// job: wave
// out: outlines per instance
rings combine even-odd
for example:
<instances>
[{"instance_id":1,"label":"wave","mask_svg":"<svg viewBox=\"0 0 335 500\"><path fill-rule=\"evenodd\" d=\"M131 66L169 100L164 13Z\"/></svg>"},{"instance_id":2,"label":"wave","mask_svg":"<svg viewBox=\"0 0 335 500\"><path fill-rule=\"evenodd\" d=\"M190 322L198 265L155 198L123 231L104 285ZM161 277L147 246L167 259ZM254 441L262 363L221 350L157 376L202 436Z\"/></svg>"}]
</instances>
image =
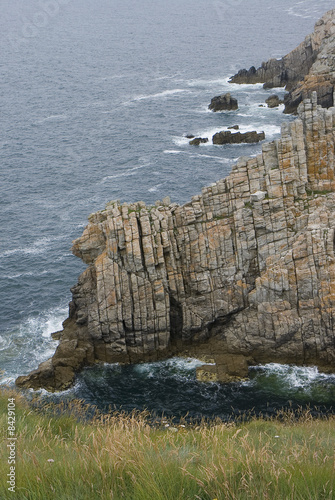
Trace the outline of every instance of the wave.
<instances>
[{"instance_id":1,"label":"wave","mask_svg":"<svg viewBox=\"0 0 335 500\"><path fill-rule=\"evenodd\" d=\"M40 124L44 123L48 121L58 120L62 120L67 119L67 115L63 114L58 114L60 115L51 115L47 117L40 119L35 122L36 124Z\"/></svg>"},{"instance_id":2,"label":"wave","mask_svg":"<svg viewBox=\"0 0 335 500\"><path fill-rule=\"evenodd\" d=\"M166 90L158 93L145 95L140 95L135 97L129 101L128 101L123 104L127 104L133 102L137 102L139 101L152 99L163 98L180 93L189 93L190 91L186 89L182 89L178 88L176 89Z\"/></svg>"},{"instance_id":3,"label":"wave","mask_svg":"<svg viewBox=\"0 0 335 500\"><path fill-rule=\"evenodd\" d=\"M312 401L318 403L327 403L335 400L335 375L320 373L316 367L304 367L292 365L284 365L276 363L268 363L270 364L257 366L249 370L253 379L243 383L246 385L250 385L256 389L262 391L267 394L271 394L289 399L294 399L304 401Z\"/></svg>"},{"instance_id":4,"label":"wave","mask_svg":"<svg viewBox=\"0 0 335 500\"><path fill-rule=\"evenodd\" d=\"M231 163L235 160L231 158L224 158L217 156L213 155L209 155L198 153L194 154L190 153L190 157L193 158L200 158L198 157L212 159L220 163Z\"/></svg>"},{"instance_id":5,"label":"wave","mask_svg":"<svg viewBox=\"0 0 335 500\"><path fill-rule=\"evenodd\" d=\"M140 165L129 169L124 172L112 175L107 176L103 178L100 182L101 183L103 183L111 179L119 178L122 177L126 177L136 175L137 171L143 168L145 168L149 166L151 164L147 164L143 165Z\"/></svg>"},{"instance_id":6,"label":"wave","mask_svg":"<svg viewBox=\"0 0 335 500\"><path fill-rule=\"evenodd\" d=\"M177 150L164 150L163 153L166 154L178 154L183 153L183 151Z\"/></svg>"},{"instance_id":7,"label":"wave","mask_svg":"<svg viewBox=\"0 0 335 500\"><path fill-rule=\"evenodd\" d=\"M19 254L28 255L36 255L44 253L47 249L51 247L55 241L58 241L65 238L67 236L61 235L62 236L48 237L44 237L40 238L35 241L31 245L24 247L18 247L5 251L0 254L0 258L5 258L14 255L21 255Z\"/></svg>"},{"instance_id":8,"label":"wave","mask_svg":"<svg viewBox=\"0 0 335 500\"><path fill-rule=\"evenodd\" d=\"M250 94L250 84L237 84L229 83L230 77L231 79L232 73L228 76L220 78L208 79L198 79L182 80L190 87L203 87L206 89L213 87L222 87L228 91L231 90L247 90ZM263 89L263 83L253 84L252 87L254 89Z\"/></svg>"},{"instance_id":9,"label":"wave","mask_svg":"<svg viewBox=\"0 0 335 500\"><path fill-rule=\"evenodd\" d=\"M171 375L178 378L182 378L191 376L195 378L195 371L197 367L201 366L205 363L195 358L184 358L174 357L167 360L159 362L146 363L135 365L135 371L149 378L159 377L167 375L167 371Z\"/></svg>"},{"instance_id":10,"label":"wave","mask_svg":"<svg viewBox=\"0 0 335 500\"><path fill-rule=\"evenodd\" d=\"M278 135L279 137L281 130L281 126L277 125L253 123L248 124L239 126L239 132L243 133L252 131L256 130L258 132L264 131L265 133L266 139ZM222 126L221 127L209 128L192 134L196 137L208 138L209 142L201 144L200 146L209 146L213 145L211 141L214 134L221 131L228 131L228 127ZM183 146L189 144L190 139L189 139L184 136L176 136L172 138L174 143L179 146ZM238 132L233 130L229 130L233 133Z\"/></svg>"},{"instance_id":11,"label":"wave","mask_svg":"<svg viewBox=\"0 0 335 500\"><path fill-rule=\"evenodd\" d=\"M53 355L59 342L51 338L51 334L62 329L62 323L66 318L68 314L68 306L61 306L40 313L38 316L32 316L21 322L14 331L8 331L3 333L0 338L0 363L1 367L4 371L0 383L4 384L5 380L14 381L17 376L25 374L34 369L41 363Z\"/></svg>"},{"instance_id":12,"label":"wave","mask_svg":"<svg viewBox=\"0 0 335 500\"><path fill-rule=\"evenodd\" d=\"M3 279L15 279L19 278L32 276L35 277L44 275L50 273L50 271L48 270L43 270L45 271L37 272L26 272L10 274L5 274L0 277Z\"/></svg>"},{"instance_id":13,"label":"wave","mask_svg":"<svg viewBox=\"0 0 335 500\"><path fill-rule=\"evenodd\" d=\"M159 189L163 184L161 183L159 184L158 184L149 188L148 191L149 192L157 192Z\"/></svg>"}]
</instances>

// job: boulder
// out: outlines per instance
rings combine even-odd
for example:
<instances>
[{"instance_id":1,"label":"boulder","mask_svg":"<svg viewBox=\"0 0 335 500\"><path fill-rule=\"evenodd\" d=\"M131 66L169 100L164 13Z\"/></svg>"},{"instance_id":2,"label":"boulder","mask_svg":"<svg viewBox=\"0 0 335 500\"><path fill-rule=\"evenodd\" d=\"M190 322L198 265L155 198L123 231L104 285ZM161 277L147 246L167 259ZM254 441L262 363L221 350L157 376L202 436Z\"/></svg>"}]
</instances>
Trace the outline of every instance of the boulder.
<instances>
[{"instance_id":1,"label":"boulder","mask_svg":"<svg viewBox=\"0 0 335 500\"><path fill-rule=\"evenodd\" d=\"M231 129L239 130L239 125L234 125L226 128L228 128L228 130Z\"/></svg>"},{"instance_id":2,"label":"boulder","mask_svg":"<svg viewBox=\"0 0 335 500\"><path fill-rule=\"evenodd\" d=\"M269 108L274 108L279 106L279 105L284 103L284 101L279 98L278 95L274 94L271 94L265 101L266 103Z\"/></svg>"},{"instance_id":3,"label":"boulder","mask_svg":"<svg viewBox=\"0 0 335 500\"><path fill-rule=\"evenodd\" d=\"M194 145L198 146L202 143L206 143L208 142L208 138L204 138L198 137L199 138L195 138L190 141L189 142L190 145Z\"/></svg>"},{"instance_id":4,"label":"boulder","mask_svg":"<svg viewBox=\"0 0 335 500\"><path fill-rule=\"evenodd\" d=\"M239 132L235 133L231 133L230 131L222 131L213 135L212 140L213 144L221 145L226 144L256 143L265 139L265 134L263 131L259 133L255 131L252 131L243 133Z\"/></svg>"},{"instance_id":5,"label":"boulder","mask_svg":"<svg viewBox=\"0 0 335 500\"><path fill-rule=\"evenodd\" d=\"M238 108L238 103L237 99L233 98L230 93L226 93L219 96L217 96L211 99L211 103L208 107L209 109L214 111L215 112L229 110L237 110Z\"/></svg>"}]
</instances>

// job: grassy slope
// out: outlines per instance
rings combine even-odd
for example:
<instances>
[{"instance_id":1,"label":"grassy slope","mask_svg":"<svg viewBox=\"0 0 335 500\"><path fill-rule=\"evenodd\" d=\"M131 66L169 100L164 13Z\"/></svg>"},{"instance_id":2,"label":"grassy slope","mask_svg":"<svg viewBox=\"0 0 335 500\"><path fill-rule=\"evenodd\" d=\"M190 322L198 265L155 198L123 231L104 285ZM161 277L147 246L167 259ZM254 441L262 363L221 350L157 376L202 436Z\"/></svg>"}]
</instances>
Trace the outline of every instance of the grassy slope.
<instances>
[{"instance_id":1,"label":"grassy slope","mask_svg":"<svg viewBox=\"0 0 335 500\"><path fill-rule=\"evenodd\" d=\"M304 499L318 500L335 498L334 450L335 446L335 418L331 417L327 420L313 420L307 412L297 423L289 414L281 421L255 420L245 424L231 425L219 424L210 426L153 428L148 425L143 415L98 417L91 422L84 424L74 417L64 414L58 417L33 411L19 394L14 394L16 401L16 433L17 437L16 462L16 493L8 492L6 482L9 469L6 447L2 445L0 452L0 498L20 500L92 500L96 499L165 500L289 499L295 500ZM0 423L2 443L7 441L7 398L12 396L3 390L0 394ZM85 406L74 404L72 412L77 416L85 412Z\"/></svg>"}]
</instances>

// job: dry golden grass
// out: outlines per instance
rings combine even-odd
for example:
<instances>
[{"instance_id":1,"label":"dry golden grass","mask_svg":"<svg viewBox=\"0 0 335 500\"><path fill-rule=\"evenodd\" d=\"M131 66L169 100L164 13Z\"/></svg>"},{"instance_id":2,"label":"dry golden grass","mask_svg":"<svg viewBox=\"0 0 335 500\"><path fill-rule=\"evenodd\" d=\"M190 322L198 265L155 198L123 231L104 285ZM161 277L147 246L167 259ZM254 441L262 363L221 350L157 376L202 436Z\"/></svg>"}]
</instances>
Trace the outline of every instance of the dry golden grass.
<instances>
[{"instance_id":1,"label":"dry golden grass","mask_svg":"<svg viewBox=\"0 0 335 500\"><path fill-rule=\"evenodd\" d=\"M81 402L72 402L69 408L51 406L37 411L19 394L3 390L0 396L0 417L2 438L7 439L7 397L14 397L16 401L16 493L9 492L6 484L8 469L7 450L2 446L0 460L0 498L20 500L91 500L95 499L162 500L292 499L329 500L335 498L334 477L335 418L331 416L327 419L314 420L309 412L302 413L298 421L291 412L270 421L260 419L238 424L213 423L195 426L169 425L163 424L156 426L149 425L148 415L143 413L103 415L98 414L84 423L90 408Z\"/></svg>"}]
</instances>

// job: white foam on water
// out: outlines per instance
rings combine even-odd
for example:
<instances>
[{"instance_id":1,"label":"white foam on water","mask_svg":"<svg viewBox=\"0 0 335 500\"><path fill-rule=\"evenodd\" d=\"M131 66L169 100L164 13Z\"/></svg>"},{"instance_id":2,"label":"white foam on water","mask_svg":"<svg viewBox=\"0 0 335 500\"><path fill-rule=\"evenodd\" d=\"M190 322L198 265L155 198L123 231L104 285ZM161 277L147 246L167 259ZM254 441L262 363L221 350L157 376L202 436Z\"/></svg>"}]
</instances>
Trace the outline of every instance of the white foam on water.
<instances>
[{"instance_id":1,"label":"white foam on water","mask_svg":"<svg viewBox=\"0 0 335 500\"><path fill-rule=\"evenodd\" d=\"M158 184L149 188L148 191L149 192L157 192L162 185L162 183Z\"/></svg>"},{"instance_id":2,"label":"white foam on water","mask_svg":"<svg viewBox=\"0 0 335 500\"><path fill-rule=\"evenodd\" d=\"M203 365L205 363L195 358L184 358L174 357L164 361L148 363L139 364L135 366L136 371L140 373L144 373L151 377L155 375L155 373L163 367L165 367L179 371L188 371L192 372L199 366Z\"/></svg>"},{"instance_id":3,"label":"white foam on water","mask_svg":"<svg viewBox=\"0 0 335 500\"><path fill-rule=\"evenodd\" d=\"M183 153L183 151L177 150L164 150L163 153L166 154L178 154Z\"/></svg>"},{"instance_id":4,"label":"white foam on water","mask_svg":"<svg viewBox=\"0 0 335 500\"><path fill-rule=\"evenodd\" d=\"M26 272L11 274L5 274L1 276L1 278L6 279L15 279L23 277L28 277L33 276L35 277L44 275L50 273L50 271L48 270L44 270L40 272Z\"/></svg>"},{"instance_id":5,"label":"white foam on water","mask_svg":"<svg viewBox=\"0 0 335 500\"><path fill-rule=\"evenodd\" d=\"M250 123L252 124L244 125L240 125L239 131L242 133L253 131L257 131L258 133L264 131L265 135L265 139L266 141L268 137L274 137L272 136L280 135L281 130L281 126L279 125L262 124L254 123Z\"/></svg>"},{"instance_id":6,"label":"white foam on water","mask_svg":"<svg viewBox=\"0 0 335 500\"><path fill-rule=\"evenodd\" d=\"M43 253L54 244L54 242L59 240L64 239L64 235L59 236L51 237L45 237L39 238L33 242L30 246L22 247L18 247L5 251L0 254L0 258L8 257L15 254L34 255L42 254Z\"/></svg>"},{"instance_id":7,"label":"white foam on water","mask_svg":"<svg viewBox=\"0 0 335 500\"><path fill-rule=\"evenodd\" d=\"M60 115L51 115L47 117L43 118L40 119L35 122L36 124L40 124L44 123L48 121L64 120L67 119L67 115L63 114L58 114Z\"/></svg>"},{"instance_id":8,"label":"white foam on water","mask_svg":"<svg viewBox=\"0 0 335 500\"><path fill-rule=\"evenodd\" d=\"M182 80L190 87L199 87L197 86L208 88L208 87L219 86L226 86L230 77L231 76L226 76L226 77L211 79L198 79Z\"/></svg>"},{"instance_id":9,"label":"white foam on water","mask_svg":"<svg viewBox=\"0 0 335 500\"><path fill-rule=\"evenodd\" d=\"M184 136L173 136L172 139L173 143L178 146L184 146L188 144L191 139L187 138Z\"/></svg>"},{"instance_id":10,"label":"white foam on water","mask_svg":"<svg viewBox=\"0 0 335 500\"><path fill-rule=\"evenodd\" d=\"M280 364L276 363L269 363L255 368L261 368L261 375L265 375L269 379L274 376L281 386L281 392L289 394L295 393L300 391L304 391L307 394L317 387L318 384L327 382L331 382L335 384L335 375L331 374L320 373L317 367L310 367ZM254 384L254 380L245 382L245 384ZM255 379L257 382L257 374Z\"/></svg>"},{"instance_id":11,"label":"white foam on water","mask_svg":"<svg viewBox=\"0 0 335 500\"><path fill-rule=\"evenodd\" d=\"M189 93L190 91L186 89L175 88L177 89L172 89L163 91L158 93L145 95L140 95L133 98L130 102L134 102L151 99L164 98L177 94L182 93Z\"/></svg>"},{"instance_id":12,"label":"white foam on water","mask_svg":"<svg viewBox=\"0 0 335 500\"><path fill-rule=\"evenodd\" d=\"M203 154L199 153L195 154L190 153L190 156L193 158L200 157L204 158L213 159L218 162L221 163L229 163L233 161L232 159L228 158L223 158L218 156L212 155Z\"/></svg>"},{"instance_id":13,"label":"white foam on water","mask_svg":"<svg viewBox=\"0 0 335 500\"><path fill-rule=\"evenodd\" d=\"M149 166L151 164L143 164L145 165L141 165L128 169L124 172L112 175L107 176L103 178L100 182L101 183L103 183L109 180L117 178L124 177L132 176L136 175L137 171L143 168L145 168Z\"/></svg>"},{"instance_id":14,"label":"white foam on water","mask_svg":"<svg viewBox=\"0 0 335 500\"><path fill-rule=\"evenodd\" d=\"M267 137L272 137L280 133L281 127L274 125L246 124L248 125L240 125L238 130L233 130L229 129L232 134L239 132L243 133L253 131L259 132L264 131L267 139ZM220 126L222 127L209 128L198 132L192 133L195 137L208 138L208 143L202 143L198 146L203 147L213 146L212 139L213 135L219 132L224 131L228 131L228 127ZM179 146L184 146L189 144L190 140L184 136L174 136L172 139L175 144ZM240 144L232 144L235 146Z\"/></svg>"},{"instance_id":15,"label":"white foam on water","mask_svg":"<svg viewBox=\"0 0 335 500\"><path fill-rule=\"evenodd\" d=\"M37 368L40 363L48 359L53 355L59 342L51 338L51 333L62 330L62 323L68 315L68 306L54 308L44 312L35 317L30 317L23 321L15 331L3 333L0 339L0 365L4 372L0 381L3 385L5 379L13 382L17 376L27 374L32 370Z\"/></svg>"}]
</instances>

